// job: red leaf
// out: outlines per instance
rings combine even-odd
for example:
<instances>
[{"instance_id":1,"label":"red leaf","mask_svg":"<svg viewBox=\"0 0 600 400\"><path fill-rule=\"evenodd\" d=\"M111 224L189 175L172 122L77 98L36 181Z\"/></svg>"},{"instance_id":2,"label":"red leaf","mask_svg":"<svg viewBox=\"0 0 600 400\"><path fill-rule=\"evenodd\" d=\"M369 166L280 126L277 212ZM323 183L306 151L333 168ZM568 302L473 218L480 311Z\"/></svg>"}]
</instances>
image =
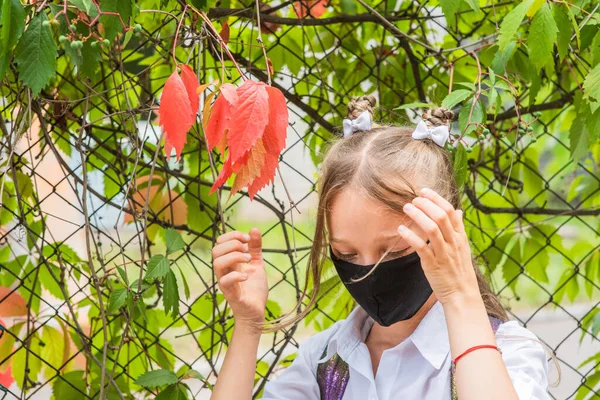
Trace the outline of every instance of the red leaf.
<instances>
[{"instance_id":1,"label":"red leaf","mask_svg":"<svg viewBox=\"0 0 600 400\"><path fill-rule=\"evenodd\" d=\"M209 196L211 194L217 189L223 185L232 174L234 172L232 169L231 163L231 159L229 156L224 163L222 168L217 178L214 183L209 192Z\"/></svg>"},{"instance_id":2,"label":"red leaf","mask_svg":"<svg viewBox=\"0 0 600 400\"><path fill-rule=\"evenodd\" d=\"M269 122L264 132L263 137L264 146L267 152L277 157L285 146L287 133L288 121L288 110L285 98L282 92L278 89L273 87L267 86L266 88L269 98Z\"/></svg>"},{"instance_id":3,"label":"red leaf","mask_svg":"<svg viewBox=\"0 0 600 400\"><path fill-rule=\"evenodd\" d=\"M229 43L230 35L230 28L227 21L225 21L222 25L220 35L224 42L227 44Z\"/></svg>"},{"instance_id":4,"label":"red leaf","mask_svg":"<svg viewBox=\"0 0 600 400\"><path fill-rule=\"evenodd\" d=\"M222 93L213 104L205 131L209 152L214 147L221 143L225 132L230 126L231 114L231 107Z\"/></svg>"},{"instance_id":5,"label":"red leaf","mask_svg":"<svg viewBox=\"0 0 600 400\"><path fill-rule=\"evenodd\" d=\"M198 111L199 105L199 98L197 90L200 87L198 79L195 73L188 65L182 64L181 67L181 77L185 86L190 102L192 112L195 120L196 115Z\"/></svg>"},{"instance_id":6,"label":"red leaf","mask_svg":"<svg viewBox=\"0 0 600 400\"><path fill-rule=\"evenodd\" d=\"M176 151L176 160L179 161L180 155L186 141L186 135L193 124L195 118L192 112L191 106L186 87L183 81L175 70L168 79L165 84L161 99L159 110L160 123L164 130L165 134L165 149L166 155L170 158L172 148L174 147Z\"/></svg>"},{"instance_id":7,"label":"red leaf","mask_svg":"<svg viewBox=\"0 0 600 400\"><path fill-rule=\"evenodd\" d=\"M27 315L27 308L26 303L24 299L18 292L14 291L7 287L0 287L0 317L11 317Z\"/></svg>"},{"instance_id":8,"label":"red leaf","mask_svg":"<svg viewBox=\"0 0 600 400\"><path fill-rule=\"evenodd\" d=\"M271 154L267 152L265 155L264 162L259 176L252 182L248 188L248 192L250 198L252 201L256 193L271 183L274 179L278 165L279 157Z\"/></svg>"},{"instance_id":9,"label":"red leaf","mask_svg":"<svg viewBox=\"0 0 600 400\"><path fill-rule=\"evenodd\" d=\"M227 136L230 154L232 164L235 164L244 153L254 146L256 142L262 135L268 123L269 112L268 97L265 83L247 80L237 89L238 101L232 110L232 118L229 131Z\"/></svg>"},{"instance_id":10,"label":"red leaf","mask_svg":"<svg viewBox=\"0 0 600 400\"><path fill-rule=\"evenodd\" d=\"M231 105L235 105L238 101L238 97L237 90L235 86L229 83L225 83L221 85L219 89L221 93L229 103Z\"/></svg>"},{"instance_id":11,"label":"red leaf","mask_svg":"<svg viewBox=\"0 0 600 400\"><path fill-rule=\"evenodd\" d=\"M308 16L315 18L319 18L326 11L327 5L327 0L300 0L294 3L294 9L299 18L304 18Z\"/></svg>"},{"instance_id":12,"label":"red leaf","mask_svg":"<svg viewBox=\"0 0 600 400\"><path fill-rule=\"evenodd\" d=\"M12 384L14 381L14 379L12 375L12 369L9 365L5 372L0 373L0 385L4 386L5 388L9 388Z\"/></svg>"}]
</instances>

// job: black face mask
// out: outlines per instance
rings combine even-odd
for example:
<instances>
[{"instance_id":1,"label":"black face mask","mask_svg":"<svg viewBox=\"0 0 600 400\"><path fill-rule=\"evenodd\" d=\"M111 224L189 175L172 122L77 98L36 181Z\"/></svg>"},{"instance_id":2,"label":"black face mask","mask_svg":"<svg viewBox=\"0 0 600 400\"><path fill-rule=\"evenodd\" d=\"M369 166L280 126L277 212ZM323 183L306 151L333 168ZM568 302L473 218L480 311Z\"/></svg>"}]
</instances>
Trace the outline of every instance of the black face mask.
<instances>
[{"instance_id":1,"label":"black face mask","mask_svg":"<svg viewBox=\"0 0 600 400\"><path fill-rule=\"evenodd\" d=\"M357 279L367 274L375 264L369 265L359 265L337 258L330 246L330 256L343 283L352 296L363 309L377 322L383 326L389 326L397 322L413 317L424 304L432 293L432 289L421 267L420 258L416 252L407 255L402 257L380 263L370 276L358 282L352 282L352 278Z\"/></svg>"}]
</instances>

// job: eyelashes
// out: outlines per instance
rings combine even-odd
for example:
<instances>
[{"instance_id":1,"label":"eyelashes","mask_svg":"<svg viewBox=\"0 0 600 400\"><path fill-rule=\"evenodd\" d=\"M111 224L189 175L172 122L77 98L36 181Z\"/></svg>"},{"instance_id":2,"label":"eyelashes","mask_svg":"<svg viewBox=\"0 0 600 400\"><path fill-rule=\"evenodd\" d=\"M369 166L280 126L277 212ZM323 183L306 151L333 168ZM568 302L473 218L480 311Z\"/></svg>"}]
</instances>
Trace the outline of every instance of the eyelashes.
<instances>
[{"instance_id":1,"label":"eyelashes","mask_svg":"<svg viewBox=\"0 0 600 400\"><path fill-rule=\"evenodd\" d=\"M384 259L393 259L398 258L406 254L408 250L408 247L404 249L399 251L392 252L392 251L388 253ZM345 261L349 261L353 259L356 255L357 254L353 253L342 254L341 253L337 255L338 258Z\"/></svg>"}]
</instances>

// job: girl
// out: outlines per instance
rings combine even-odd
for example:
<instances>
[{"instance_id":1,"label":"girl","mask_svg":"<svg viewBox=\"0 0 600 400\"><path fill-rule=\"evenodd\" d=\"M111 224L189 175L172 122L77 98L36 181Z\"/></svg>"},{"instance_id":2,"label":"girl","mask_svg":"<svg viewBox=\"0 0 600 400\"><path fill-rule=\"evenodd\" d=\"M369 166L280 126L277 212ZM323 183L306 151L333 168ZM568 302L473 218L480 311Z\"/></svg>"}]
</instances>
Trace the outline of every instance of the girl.
<instances>
[{"instance_id":1,"label":"girl","mask_svg":"<svg viewBox=\"0 0 600 400\"><path fill-rule=\"evenodd\" d=\"M548 399L548 363L544 349L530 331L511 321L473 261L463 223L459 192L456 185L449 153L444 147L449 135L448 125L454 116L452 112L441 108L426 112L416 128L372 125L374 96L363 96L349 103L348 118L344 120L344 138L334 143L327 153L322 166L315 236L311 251L306 281L312 279L315 289L307 307L297 315L288 314L265 328L264 317L268 289L261 252L261 234L255 227L247 235L237 231L222 234L213 250L214 266L220 288L231 307L235 320L233 336L212 396L213 400L251 399L257 350L261 331L272 331L299 321L315 303L324 262L329 255L342 282L358 304L348 317L302 343L292 364L265 387L263 400L461 399L536 400Z\"/></svg>"}]
</instances>

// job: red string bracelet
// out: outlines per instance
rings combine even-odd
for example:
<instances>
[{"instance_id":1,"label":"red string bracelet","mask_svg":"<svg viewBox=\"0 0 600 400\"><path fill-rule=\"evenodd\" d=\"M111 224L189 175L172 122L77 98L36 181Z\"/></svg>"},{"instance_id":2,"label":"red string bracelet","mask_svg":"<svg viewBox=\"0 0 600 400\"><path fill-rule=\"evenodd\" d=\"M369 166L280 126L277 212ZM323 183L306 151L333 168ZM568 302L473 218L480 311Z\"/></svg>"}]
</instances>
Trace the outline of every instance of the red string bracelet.
<instances>
[{"instance_id":1,"label":"red string bracelet","mask_svg":"<svg viewBox=\"0 0 600 400\"><path fill-rule=\"evenodd\" d=\"M501 350L496 346L492 345L477 345L479 346L474 346L466 350L461 354L454 359L452 361L452 372L454 372L455 371L457 362L463 357L469 353L479 349L488 348L497 350L500 354L502 354Z\"/></svg>"}]
</instances>

